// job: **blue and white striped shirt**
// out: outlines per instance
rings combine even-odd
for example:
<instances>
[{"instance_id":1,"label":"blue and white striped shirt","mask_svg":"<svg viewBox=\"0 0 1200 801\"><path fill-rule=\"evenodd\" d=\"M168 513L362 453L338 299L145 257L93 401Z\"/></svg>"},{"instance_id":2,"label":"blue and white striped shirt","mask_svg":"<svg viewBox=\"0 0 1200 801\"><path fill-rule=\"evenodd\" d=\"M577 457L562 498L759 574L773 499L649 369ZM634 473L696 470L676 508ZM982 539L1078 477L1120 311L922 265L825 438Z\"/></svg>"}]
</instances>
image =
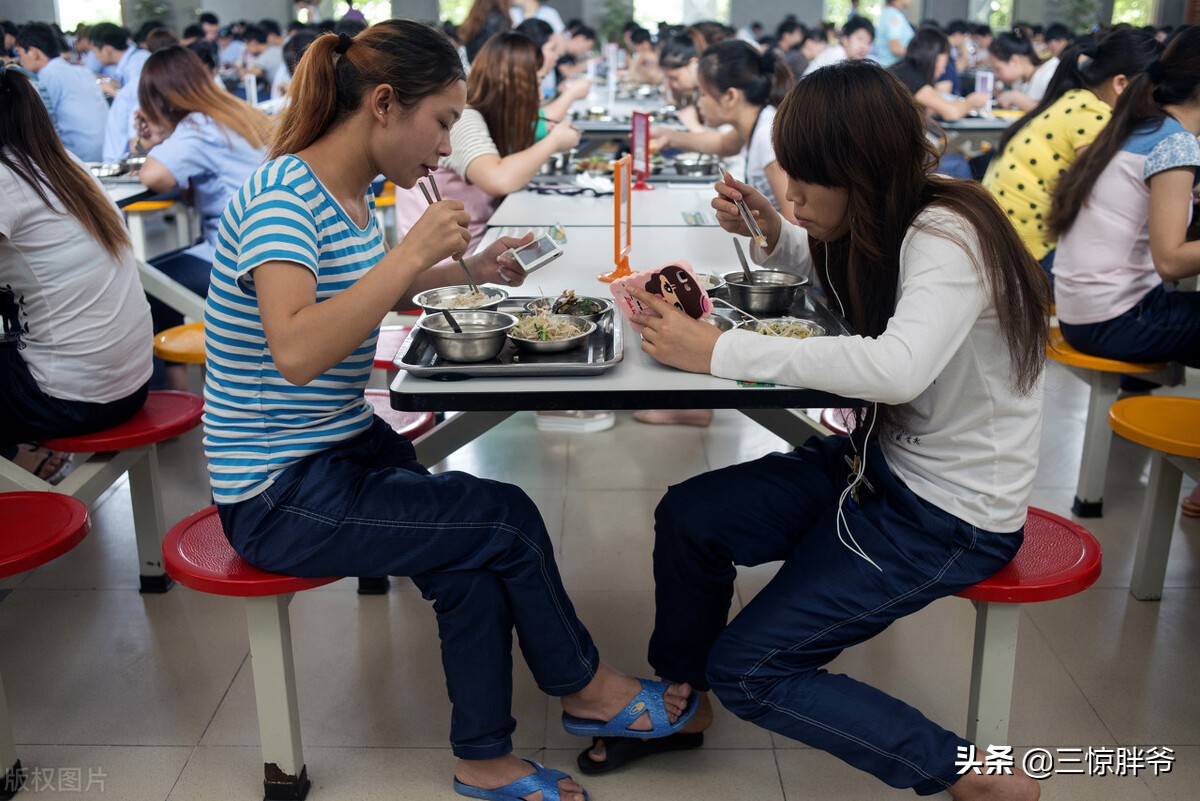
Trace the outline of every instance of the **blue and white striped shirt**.
<instances>
[{"instance_id":1,"label":"blue and white striped shirt","mask_svg":"<svg viewBox=\"0 0 1200 801\"><path fill-rule=\"evenodd\" d=\"M303 458L364 432L370 424L373 412L362 396L372 368L378 329L343 361L306 385L296 387L281 376L273 360L264 333L251 270L269 261L284 261L310 268L317 280L316 297L320 303L352 285L383 257L385 250L372 214L366 230L355 225L302 159L289 155L267 162L254 173L230 203L221 219L205 316L206 364L204 443L216 503L234 503L254 496L266 489L283 470ZM374 196L368 195L369 206L374 209Z\"/></svg>"}]
</instances>

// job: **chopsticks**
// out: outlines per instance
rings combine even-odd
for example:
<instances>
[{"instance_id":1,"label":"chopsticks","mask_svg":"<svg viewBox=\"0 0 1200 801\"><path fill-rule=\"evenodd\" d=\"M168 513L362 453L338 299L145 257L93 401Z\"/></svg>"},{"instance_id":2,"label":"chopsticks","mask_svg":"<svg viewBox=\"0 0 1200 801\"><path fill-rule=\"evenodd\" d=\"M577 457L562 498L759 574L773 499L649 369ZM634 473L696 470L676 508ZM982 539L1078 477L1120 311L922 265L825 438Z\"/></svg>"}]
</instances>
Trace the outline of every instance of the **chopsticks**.
<instances>
[{"instance_id":1,"label":"chopsticks","mask_svg":"<svg viewBox=\"0 0 1200 801\"><path fill-rule=\"evenodd\" d=\"M442 201L442 197L435 179L432 173L426 177L432 189L433 195L431 196L429 191L424 184L419 181L417 183L425 197L429 205ZM462 257L460 255L457 259L458 263L466 276L469 288L472 293L478 292L478 288L471 273Z\"/></svg>"},{"instance_id":2,"label":"chopsticks","mask_svg":"<svg viewBox=\"0 0 1200 801\"><path fill-rule=\"evenodd\" d=\"M740 198L734 201L750 233L753 242L761 248L767 248L767 240L744 199Z\"/></svg>"}]
</instances>

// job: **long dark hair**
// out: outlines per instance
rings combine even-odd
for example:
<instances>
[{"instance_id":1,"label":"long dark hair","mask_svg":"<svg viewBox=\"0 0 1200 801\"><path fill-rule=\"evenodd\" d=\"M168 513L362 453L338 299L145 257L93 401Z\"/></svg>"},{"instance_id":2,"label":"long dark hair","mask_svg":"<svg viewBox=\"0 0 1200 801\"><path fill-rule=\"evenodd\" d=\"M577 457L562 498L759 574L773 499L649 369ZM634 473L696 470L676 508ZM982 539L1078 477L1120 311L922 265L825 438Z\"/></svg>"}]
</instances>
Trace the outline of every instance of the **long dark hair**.
<instances>
[{"instance_id":1,"label":"long dark hair","mask_svg":"<svg viewBox=\"0 0 1200 801\"><path fill-rule=\"evenodd\" d=\"M392 19L372 25L351 39L342 35L328 34L317 37L301 59L289 88L290 103L283 113L270 153L270 159L304 149L355 112L369 88L382 84L391 86L401 106L409 110L427 97L438 93L467 77L454 44L445 34L428 24L405 19Z\"/></svg>"},{"instance_id":2,"label":"long dark hair","mask_svg":"<svg viewBox=\"0 0 1200 801\"><path fill-rule=\"evenodd\" d=\"M179 122L193 112L199 112L208 116L220 126L236 133L253 147L262 147L269 139L274 124L269 116L217 86L198 56L190 50L179 45L172 45L152 54L145 62L138 87L139 104L148 121L172 131Z\"/></svg>"},{"instance_id":3,"label":"long dark hair","mask_svg":"<svg viewBox=\"0 0 1200 801\"><path fill-rule=\"evenodd\" d=\"M540 85L536 75L543 63L543 52L529 37L517 32L504 32L492 36L476 55L467 83L467 105L476 110L484 117L491 135L503 156L529 148L534 142L536 121L540 99Z\"/></svg>"},{"instance_id":4,"label":"long dark hair","mask_svg":"<svg viewBox=\"0 0 1200 801\"><path fill-rule=\"evenodd\" d=\"M67 154L54 128L44 103L27 76L17 69L0 66L0 164L12 171L33 189L47 208L54 209L50 195L56 196L69 215L77 219L110 256L118 260L130 245L129 236L120 215L89 174Z\"/></svg>"},{"instance_id":5,"label":"long dark hair","mask_svg":"<svg viewBox=\"0 0 1200 801\"><path fill-rule=\"evenodd\" d=\"M703 52L705 48L704 37L694 28L689 28L671 35L661 42L659 49L659 66L663 69L677 69L687 66Z\"/></svg>"},{"instance_id":6,"label":"long dark hair","mask_svg":"<svg viewBox=\"0 0 1200 801\"><path fill-rule=\"evenodd\" d=\"M1160 60L1133 80L1118 100L1112 118L1093 143L1060 179L1055 189L1048 225L1052 235L1058 237L1070 228L1093 189L1100 175L1127 139L1137 130L1149 126L1160 127L1168 115L1162 106L1183 103L1195 97L1200 83L1200 26L1190 26L1181 30L1170 42Z\"/></svg>"},{"instance_id":7,"label":"long dark hair","mask_svg":"<svg viewBox=\"0 0 1200 801\"><path fill-rule=\"evenodd\" d=\"M494 15L501 15L501 30L507 31L511 29L511 20L509 12L511 4L510 0L474 0L468 15L458 27L458 39L465 44L471 44L485 28L488 18Z\"/></svg>"},{"instance_id":8,"label":"long dark hair","mask_svg":"<svg viewBox=\"0 0 1200 801\"><path fill-rule=\"evenodd\" d=\"M877 65L863 61L847 61L816 71L797 84L778 109L772 140L780 166L791 179L848 190L847 218L850 232L836 242L820 243L810 237L817 277L829 297L839 297L848 320L863 337L880 337L894 314L902 244L917 215L928 207L942 207L963 218L976 233L981 260L975 264L999 319L1009 353L1013 387L1024 394L1032 390L1043 368L1048 298L1046 277L993 197L977 183L935 176L938 156L925 134L925 113L901 81ZM881 408L877 426L886 435L898 422L894 410ZM929 229L970 251L975 249L952 234Z\"/></svg>"},{"instance_id":9,"label":"long dark hair","mask_svg":"<svg viewBox=\"0 0 1200 801\"><path fill-rule=\"evenodd\" d=\"M1012 31L1001 34L995 37L988 47L988 51L990 55L1002 61L1007 62L1017 55L1026 56L1035 68L1042 64L1042 60L1022 27L1014 27Z\"/></svg>"},{"instance_id":10,"label":"long dark hair","mask_svg":"<svg viewBox=\"0 0 1200 801\"><path fill-rule=\"evenodd\" d=\"M938 55L949 53L950 46L947 36L938 29L926 26L918 30L908 44L903 61L908 63L915 68L928 84L932 85L939 76L935 75L936 64Z\"/></svg>"},{"instance_id":11,"label":"long dark hair","mask_svg":"<svg viewBox=\"0 0 1200 801\"><path fill-rule=\"evenodd\" d=\"M1060 64L1053 77L1041 102L1012 126L1005 131L1000 140L998 150L1002 152L1009 141L1028 123L1043 113L1069 91L1082 88L1095 89L1114 76L1124 75L1131 79L1144 72L1159 56L1163 47L1150 32L1124 24L1120 24L1103 33L1096 39L1074 44L1062 52Z\"/></svg>"},{"instance_id":12,"label":"long dark hair","mask_svg":"<svg viewBox=\"0 0 1200 801\"><path fill-rule=\"evenodd\" d=\"M777 105L782 101L794 80L790 69L773 48L762 54L748 43L738 40L725 40L706 49L700 59L698 72L700 81L722 93L731 88L741 89L748 103L758 106Z\"/></svg>"}]
</instances>

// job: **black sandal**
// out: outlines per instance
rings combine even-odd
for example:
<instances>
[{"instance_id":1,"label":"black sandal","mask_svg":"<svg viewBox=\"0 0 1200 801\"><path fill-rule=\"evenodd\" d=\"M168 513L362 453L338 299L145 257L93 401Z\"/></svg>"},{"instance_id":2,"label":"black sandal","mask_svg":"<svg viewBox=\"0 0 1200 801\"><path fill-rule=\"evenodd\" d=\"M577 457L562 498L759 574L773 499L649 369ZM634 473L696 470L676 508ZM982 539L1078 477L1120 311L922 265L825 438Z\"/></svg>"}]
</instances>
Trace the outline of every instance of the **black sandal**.
<instances>
[{"instance_id":1,"label":"black sandal","mask_svg":"<svg viewBox=\"0 0 1200 801\"><path fill-rule=\"evenodd\" d=\"M703 744L703 732L693 732L691 733L680 733L657 739L641 739L618 737L593 738L592 746L578 754L577 765L581 773L588 775L597 775L606 773L645 757L667 752L690 750L698 748ZM602 739L605 745L606 759L602 763L591 759L590 753Z\"/></svg>"}]
</instances>

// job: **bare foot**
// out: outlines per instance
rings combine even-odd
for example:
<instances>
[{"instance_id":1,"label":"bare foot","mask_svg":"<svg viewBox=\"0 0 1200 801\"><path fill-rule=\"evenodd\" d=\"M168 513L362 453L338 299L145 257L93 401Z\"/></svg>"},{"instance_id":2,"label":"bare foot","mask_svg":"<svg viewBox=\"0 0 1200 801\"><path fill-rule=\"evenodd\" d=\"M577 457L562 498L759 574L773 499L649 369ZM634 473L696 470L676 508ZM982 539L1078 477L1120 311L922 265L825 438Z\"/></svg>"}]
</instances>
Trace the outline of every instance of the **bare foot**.
<instances>
[{"instance_id":1,"label":"bare foot","mask_svg":"<svg viewBox=\"0 0 1200 801\"><path fill-rule=\"evenodd\" d=\"M1188 496L1181 501L1181 505L1184 517L1200 517L1200 484L1198 484L1191 492Z\"/></svg>"},{"instance_id":2,"label":"bare foot","mask_svg":"<svg viewBox=\"0 0 1200 801\"><path fill-rule=\"evenodd\" d=\"M589 720L607 721L621 712L641 691L641 685L638 679L625 675L601 662L594 679L580 692L561 698L564 711L572 716ZM685 710L692 692L689 684L672 684L663 695L664 705L670 722L674 723ZM630 725L632 730L647 731L653 729L648 713L644 713Z\"/></svg>"},{"instance_id":3,"label":"bare foot","mask_svg":"<svg viewBox=\"0 0 1200 801\"><path fill-rule=\"evenodd\" d=\"M10 459L13 463L40 478L53 483L58 483L53 481L71 462L71 455L51 450L35 444L20 444L17 453Z\"/></svg>"},{"instance_id":4,"label":"bare foot","mask_svg":"<svg viewBox=\"0 0 1200 801\"><path fill-rule=\"evenodd\" d=\"M1040 797L1040 786L1037 782L1015 767L1011 774L989 775L970 772L964 775L950 788L949 792L954 801L1037 801Z\"/></svg>"},{"instance_id":5,"label":"bare foot","mask_svg":"<svg viewBox=\"0 0 1200 801\"><path fill-rule=\"evenodd\" d=\"M454 774L458 781L472 787L491 790L506 786L517 780L535 773L535 768L530 763L511 754L493 759L479 760L460 760ZM571 778L558 781L558 788L562 801L585 801L584 788ZM539 791L523 797L529 801L542 801L543 793Z\"/></svg>"},{"instance_id":6,"label":"bare foot","mask_svg":"<svg viewBox=\"0 0 1200 801\"><path fill-rule=\"evenodd\" d=\"M651 409L634 412L633 418L642 423L661 425L691 425L701 427L709 426L713 418L713 409Z\"/></svg>"},{"instance_id":7,"label":"bare foot","mask_svg":"<svg viewBox=\"0 0 1200 801\"><path fill-rule=\"evenodd\" d=\"M694 717L684 726L680 730L679 734L704 732L712 725L714 715L712 705L707 692L696 693L697 699L697 711ZM598 764L606 761L606 750L603 738L598 738L589 753L589 758Z\"/></svg>"}]
</instances>

